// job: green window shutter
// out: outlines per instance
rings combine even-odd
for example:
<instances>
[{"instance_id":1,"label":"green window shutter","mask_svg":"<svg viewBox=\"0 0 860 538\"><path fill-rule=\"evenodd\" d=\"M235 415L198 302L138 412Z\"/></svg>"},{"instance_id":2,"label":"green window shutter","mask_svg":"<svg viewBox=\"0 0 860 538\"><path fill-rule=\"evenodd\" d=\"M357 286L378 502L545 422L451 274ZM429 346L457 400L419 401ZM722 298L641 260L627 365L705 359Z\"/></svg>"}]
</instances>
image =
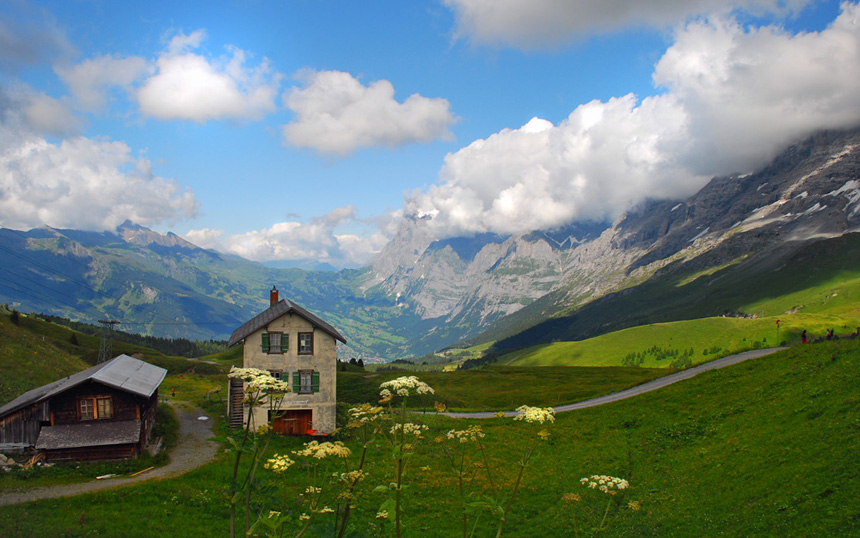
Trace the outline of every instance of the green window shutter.
<instances>
[{"instance_id":1,"label":"green window shutter","mask_svg":"<svg viewBox=\"0 0 860 538\"><path fill-rule=\"evenodd\" d=\"M282 353L286 353L288 351L289 347L289 335L287 334L283 334L282 337Z\"/></svg>"},{"instance_id":2,"label":"green window shutter","mask_svg":"<svg viewBox=\"0 0 860 538\"><path fill-rule=\"evenodd\" d=\"M320 374L317 370L313 372L312 383L312 392L317 393L320 391Z\"/></svg>"},{"instance_id":3,"label":"green window shutter","mask_svg":"<svg viewBox=\"0 0 860 538\"><path fill-rule=\"evenodd\" d=\"M264 353L268 353L270 348L269 343L269 334L265 332L263 333L262 334L262 352Z\"/></svg>"},{"instance_id":4,"label":"green window shutter","mask_svg":"<svg viewBox=\"0 0 860 538\"><path fill-rule=\"evenodd\" d=\"M301 390L301 377L299 372L293 372L292 374L293 384L292 382L293 388L293 392L298 394Z\"/></svg>"}]
</instances>

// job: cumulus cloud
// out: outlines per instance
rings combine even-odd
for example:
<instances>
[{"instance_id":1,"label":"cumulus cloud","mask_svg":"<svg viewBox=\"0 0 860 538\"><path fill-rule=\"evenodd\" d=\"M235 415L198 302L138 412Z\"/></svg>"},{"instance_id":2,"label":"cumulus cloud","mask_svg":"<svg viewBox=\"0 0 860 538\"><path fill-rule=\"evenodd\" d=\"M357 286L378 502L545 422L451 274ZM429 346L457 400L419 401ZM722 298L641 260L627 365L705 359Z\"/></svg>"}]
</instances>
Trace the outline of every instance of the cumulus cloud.
<instances>
[{"instance_id":1,"label":"cumulus cloud","mask_svg":"<svg viewBox=\"0 0 860 538\"><path fill-rule=\"evenodd\" d=\"M193 52L205 38L205 32L199 30L189 35L180 33L172 38L167 49L154 63L155 74L145 80L135 94L142 114L160 119L181 119L202 122L209 120L228 118L239 119L259 119L276 109L275 100L280 84L281 75L273 72L266 58L255 67L246 67L246 53L237 47L227 47L228 54L214 60Z\"/></svg>"},{"instance_id":2,"label":"cumulus cloud","mask_svg":"<svg viewBox=\"0 0 860 538\"><path fill-rule=\"evenodd\" d=\"M15 229L27 229L44 226L93 230L113 229L127 219L148 226L194 216L198 205L193 195L166 179L154 176L148 160L132 157L130 148L125 143L74 137L55 145L38 136L24 135L18 130L10 132L6 126L0 126L0 141L5 149L0 154L0 226Z\"/></svg>"},{"instance_id":3,"label":"cumulus cloud","mask_svg":"<svg viewBox=\"0 0 860 538\"><path fill-rule=\"evenodd\" d=\"M581 105L557 125L537 118L518 129L506 129L447 156L440 174L441 182L424 192L414 193L407 201L407 213L433 216L431 224L440 236L490 231L512 233L556 227L578 219L611 219L645 198L677 198L692 195L713 175L747 171L761 165L788 144L818 129L857 126L860 122L860 5L843 3L843 14L822 32L792 35L778 28L743 29L734 20L719 17L691 23L678 31L674 43L656 65L653 81L667 92L640 100L631 95Z\"/></svg>"},{"instance_id":4,"label":"cumulus cloud","mask_svg":"<svg viewBox=\"0 0 860 538\"><path fill-rule=\"evenodd\" d=\"M106 100L106 92L115 87L120 87L130 93L133 88L133 84L152 71L152 67L144 58L136 57L121 57L106 55L86 60L78 64L59 66L54 69L58 75L66 84L82 109L90 111L98 111L104 108Z\"/></svg>"},{"instance_id":5,"label":"cumulus cloud","mask_svg":"<svg viewBox=\"0 0 860 538\"><path fill-rule=\"evenodd\" d=\"M532 0L528 2L517 0L443 0L454 13L457 25L456 36L480 44L506 44L527 49L556 46L595 33L616 31L626 27L648 25L662 27L673 26L697 15L741 9L755 13L777 12L784 13L799 9L811 0L641 0L633 2L626 0Z\"/></svg>"},{"instance_id":6,"label":"cumulus cloud","mask_svg":"<svg viewBox=\"0 0 860 538\"><path fill-rule=\"evenodd\" d=\"M392 147L415 142L428 142L438 139L448 139L452 136L448 128L456 121L450 110L449 101L441 98L429 98L414 94L401 103L395 99L393 85L387 80L376 81L366 86L348 73L336 71L305 71L300 75L305 87L292 89L285 97L286 104L295 114L295 120L284 127L283 132L285 144L316 149L323 153L346 155L360 148L382 145Z\"/></svg>"},{"instance_id":7,"label":"cumulus cloud","mask_svg":"<svg viewBox=\"0 0 860 538\"><path fill-rule=\"evenodd\" d=\"M294 261L312 260L329 263L336 266L363 265L382 249L390 238L379 231L367 237L352 234L337 234L337 228L356 220L354 206L338 208L323 216L315 218L310 222L287 221L278 223L269 228L228 236L223 231L210 229L192 230L185 234L185 238L196 245L238 255L247 259L264 262L289 260Z\"/></svg>"}]
</instances>

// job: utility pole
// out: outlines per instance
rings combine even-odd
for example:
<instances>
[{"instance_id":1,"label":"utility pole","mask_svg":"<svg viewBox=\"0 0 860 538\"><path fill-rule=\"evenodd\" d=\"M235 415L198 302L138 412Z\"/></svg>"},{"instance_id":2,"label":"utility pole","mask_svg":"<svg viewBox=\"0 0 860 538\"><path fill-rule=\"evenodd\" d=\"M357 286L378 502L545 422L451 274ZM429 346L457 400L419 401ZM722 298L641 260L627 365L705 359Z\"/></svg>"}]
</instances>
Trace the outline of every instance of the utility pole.
<instances>
[{"instance_id":1,"label":"utility pole","mask_svg":"<svg viewBox=\"0 0 860 538\"><path fill-rule=\"evenodd\" d=\"M114 320L103 319L98 321L102 324L102 331L99 354L98 363L102 363L112 358L113 326L121 323L120 321Z\"/></svg>"}]
</instances>

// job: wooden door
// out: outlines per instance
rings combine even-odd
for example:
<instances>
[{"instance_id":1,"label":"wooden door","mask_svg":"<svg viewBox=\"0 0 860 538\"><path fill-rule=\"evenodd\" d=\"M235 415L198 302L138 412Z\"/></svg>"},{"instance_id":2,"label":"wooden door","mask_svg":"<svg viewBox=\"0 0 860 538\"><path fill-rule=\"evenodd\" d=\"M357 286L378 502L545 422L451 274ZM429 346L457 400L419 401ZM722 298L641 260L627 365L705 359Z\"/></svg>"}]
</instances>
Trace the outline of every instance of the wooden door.
<instances>
[{"instance_id":1,"label":"wooden door","mask_svg":"<svg viewBox=\"0 0 860 538\"><path fill-rule=\"evenodd\" d=\"M283 435L306 435L312 424L312 411L308 409L303 410L289 410L277 411L272 421L273 429L275 433Z\"/></svg>"}]
</instances>

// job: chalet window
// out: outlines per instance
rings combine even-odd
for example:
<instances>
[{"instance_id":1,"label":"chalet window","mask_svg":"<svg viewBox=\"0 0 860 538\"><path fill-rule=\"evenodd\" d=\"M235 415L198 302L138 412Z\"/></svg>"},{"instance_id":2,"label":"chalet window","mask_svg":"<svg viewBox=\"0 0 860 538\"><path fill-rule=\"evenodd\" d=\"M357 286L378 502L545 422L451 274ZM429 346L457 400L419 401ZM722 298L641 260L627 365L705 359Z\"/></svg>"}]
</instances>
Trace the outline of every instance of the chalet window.
<instances>
[{"instance_id":1,"label":"chalet window","mask_svg":"<svg viewBox=\"0 0 860 538\"><path fill-rule=\"evenodd\" d=\"M318 393L320 389L320 375L318 371L308 370L302 370L293 373L293 392L300 394Z\"/></svg>"},{"instance_id":2,"label":"chalet window","mask_svg":"<svg viewBox=\"0 0 860 538\"><path fill-rule=\"evenodd\" d=\"M112 418L113 414L112 409L112 403L111 398L96 398L96 406L97 418L105 419L106 418Z\"/></svg>"},{"instance_id":3,"label":"chalet window","mask_svg":"<svg viewBox=\"0 0 860 538\"><path fill-rule=\"evenodd\" d=\"M87 398L80 400L80 406L81 420L91 420L95 419L95 412L94 399Z\"/></svg>"},{"instance_id":4,"label":"chalet window","mask_svg":"<svg viewBox=\"0 0 860 538\"><path fill-rule=\"evenodd\" d=\"M282 379L283 375L283 374L282 370L269 370L270 375L274 378L280 380Z\"/></svg>"},{"instance_id":5,"label":"chalet window","mask_svg":"<svg viewBox=\"0 0 860 538\"><path fill-rule=\"evenodd\" d=\"M286 353L288 349L288 335L284 335L283 333L273 332L264 332L262 335L262 346L261 348L263 353L278 354Z\"/></svg>"},{"instance_id":6,"label":"chalet window","mask_svg":"<svg viewBox=\"0 0 860 538\"><path fill-rule=\"evenodd\" d=\"M314 353L314 332L302 332L298 334L298 354L303 355L303 354L310 355Z\"/></svg>"},{"instance_id":7,"label":"chalet window","mask_svg":"<svg viewBox=\"0 0 860 538\"><path fill-rule=\"evenodd\" d=\"M79 405L81 420L109 419L113 417L112 402L111 397L102 397L80 398Z\"/></svg>"}]
</instances>

